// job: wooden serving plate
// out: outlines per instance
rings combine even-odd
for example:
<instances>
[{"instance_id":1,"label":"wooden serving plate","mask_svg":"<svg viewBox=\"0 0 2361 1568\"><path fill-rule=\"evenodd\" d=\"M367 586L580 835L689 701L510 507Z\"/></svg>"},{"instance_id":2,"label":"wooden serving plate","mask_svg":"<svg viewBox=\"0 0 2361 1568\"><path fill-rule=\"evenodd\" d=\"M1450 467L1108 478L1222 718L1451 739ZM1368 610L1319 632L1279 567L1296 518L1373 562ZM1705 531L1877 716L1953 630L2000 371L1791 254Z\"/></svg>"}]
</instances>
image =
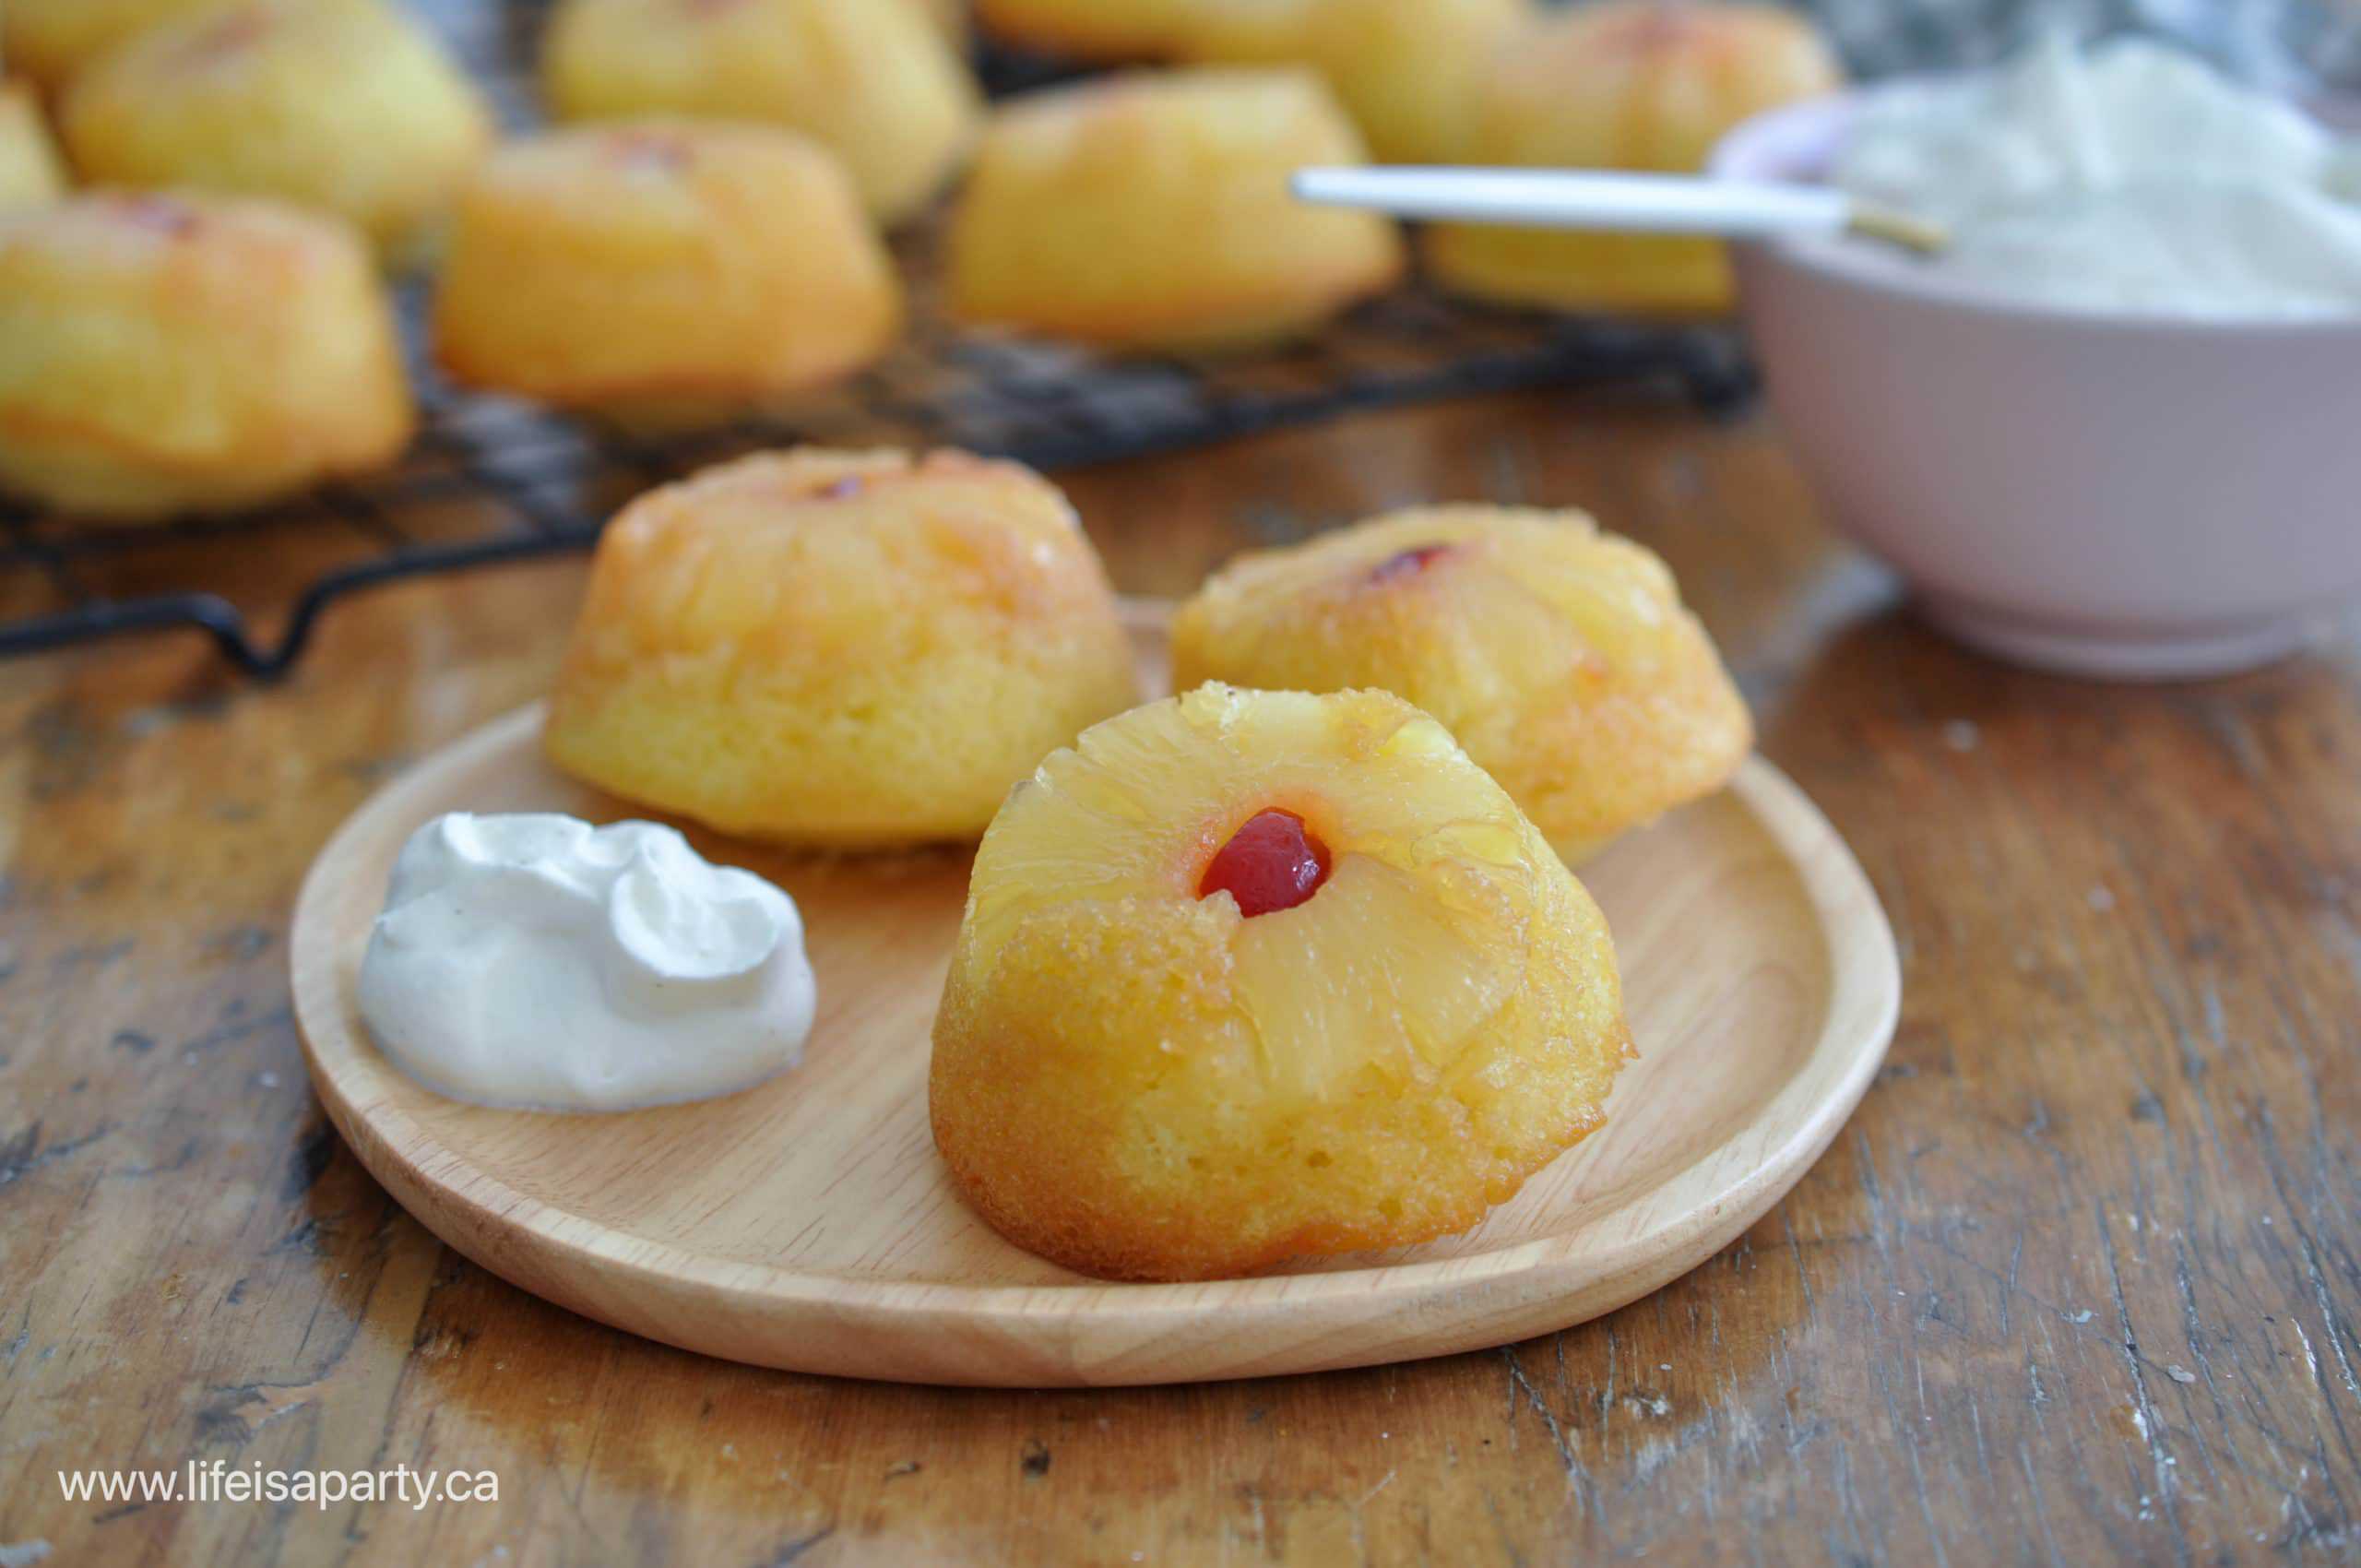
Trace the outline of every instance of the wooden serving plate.
<instances>
[{"instance_id":1,"label":"wooden serving plate","mask_svg":"<svg viewBox=\"0 0 2361 1568\"><path fill-rule=\"evenodd\" d=\"M1473 1231L1417 1248L1337 1258L1257 1278L1189 1285L1110 1285L1071 1274L1004 1242L963 1206L932 1146L925 1106L930 1028L965 897L965 851L877 859L802 859L693 831L701 852L775 879L802 906L819 988L819 1014L801 1067L723 1100L610 1116L490 1111L445 1099L402 1075L369 1042L354 1004L357 968L397 851L414 827L445 811L561 811L601 822L645 814L564 779L541 759L538 706L490 723L391 782L346 822L309 872L291 943L294 1004L317 1093L365 1167L421 1222L470 1258L535 1294L637 1334L723 1358L801 1371L918 1382L1027 1386L1145 1384L1284 1373L1426 1357L1508 1342L1586 1321L1653 1290L1714 1253L1766 1211L1823 1150L1868 1086L1896 1022L1899 969L1889 928L1868 881L1828 822L1775 767L1751 759L1728 789L1619 842L1582 873L1614 930L1640 1058L1617 1082L1605 1129L1552 1164ZM1137 619L1144 671L1162 689L1162 619L1148 608Z\"/></svg>"}]
</instances>

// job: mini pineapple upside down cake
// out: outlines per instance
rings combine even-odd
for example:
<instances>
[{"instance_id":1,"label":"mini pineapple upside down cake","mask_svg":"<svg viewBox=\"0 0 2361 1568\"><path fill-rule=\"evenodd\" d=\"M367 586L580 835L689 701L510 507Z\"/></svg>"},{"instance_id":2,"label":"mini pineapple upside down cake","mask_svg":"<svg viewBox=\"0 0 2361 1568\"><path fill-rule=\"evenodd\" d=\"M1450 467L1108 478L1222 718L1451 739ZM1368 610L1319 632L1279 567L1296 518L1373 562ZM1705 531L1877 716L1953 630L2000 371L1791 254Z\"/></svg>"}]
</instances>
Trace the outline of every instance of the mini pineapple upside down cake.
<instances>
[{"instance_id":1,"label":"mini pineapple upside down cake","mask_svg":"<svg viewBox=\"0 0 2361 1568\"><path fill-rule=\"evenodd\" d=\"M1456 505L1407 510L1326 534L1297 547L1246 555L1217 572L1177 614L1172 634L1175 684L1214 680L1272 689L1330 691L1366 686L1395 692L1441 721L1517 802L1562 856L1578 864L1622 832L1723 786L1752 746L1752 720L1703 626L1682 606L1672 574L1651 551L1600 530L1584 513Z\"/></svg>"},{"instance_id":2,"label":"mini pineapple upside down cake","mask_svg":"<svg viewBox=\"0 0 2361 1568\"><path fill-rule=\"evenodd\" d=\"M878 849L977 837L1008 792L1048 752L1137 697L1131 647L1099 562L1064 495L1031 469L953 450L842 452L808 447L742 457L640 496L606 529L594 559L589 589L552 696L544 746L564 771L606 791L749 838L818 848Z\"/></svg>"},{"instance_id":3,"label":"mini pineapple upside down cake","mask_svg":"<svg viewBox=\"0 0 2361 1568\"><path fill-rule=\"evenodd\" d=\"M1297 1258L1418 1242L1466 1229L1603 1121L1608 1089L1631 1051L1612 946L1601 912L1515 805L1435 721L1388 693L1254 693L1212 684L1095 725L1013 792L982 841L935 1031L929 1096L935 1139L958 1186L996 1230L1050 1261L1105 1277L1189 1279L1238 1276Z\"/></svg>"}]
</instances>

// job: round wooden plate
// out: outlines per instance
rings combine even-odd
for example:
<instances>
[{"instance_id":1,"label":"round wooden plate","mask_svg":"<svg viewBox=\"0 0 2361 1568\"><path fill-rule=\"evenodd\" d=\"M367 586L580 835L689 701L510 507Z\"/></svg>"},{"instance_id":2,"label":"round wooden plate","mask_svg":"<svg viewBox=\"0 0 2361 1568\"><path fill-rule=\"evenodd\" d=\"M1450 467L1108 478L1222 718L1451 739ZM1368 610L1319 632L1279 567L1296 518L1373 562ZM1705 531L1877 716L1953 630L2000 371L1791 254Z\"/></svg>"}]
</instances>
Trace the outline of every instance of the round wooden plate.
<instances>
[{"instance_id":1,"label":"round wooden plate","mask_svg":"<svg viewBox=\"0 0 2361 1568\"><path fill-rule=\"evenodd\" d=\"M1617 1082L1605 1128L1547 1169L1473 1231L1412 1249L1338 1258L1258 1278L1189 1285L1110 1285L1074 1275L1007 1244L963 1206L931 1144L925 1100L930 1028L965 897L965 852L862 860L799 858L693 831L701 852L775 879L802 906L821 1000L803 1065L757 1088L719 1101L603 1117L500 1111L456 1103L413 1084L373 1048L354 1007L356 970L397 850L415 826L445 811L561 811L602 822L645 814L562 778L540 756L539 707L503 718L425 761L376 794L338 832L308 873L291 939L294 1003L316 1092L365 1167L422 1223L470 1258L527 1289L612 1325L718 1357L800 1371L917 1382L1028 1386L1144 1384L1284 1373L1425 1357L1504 1343L1583 1322L1653 1290L1720 1250L1769 1208L1823 1150L1871 1080L1897 1018L1898 965L1889 928L1867 879L1828 822L1776 768L1752 759L1726 790L1620 841L1582 873L1611 921L1640 1058ZM1148 607L1135 617L1145 674L1162 688L1162 618Z\"/></svg>"}]
</instances>

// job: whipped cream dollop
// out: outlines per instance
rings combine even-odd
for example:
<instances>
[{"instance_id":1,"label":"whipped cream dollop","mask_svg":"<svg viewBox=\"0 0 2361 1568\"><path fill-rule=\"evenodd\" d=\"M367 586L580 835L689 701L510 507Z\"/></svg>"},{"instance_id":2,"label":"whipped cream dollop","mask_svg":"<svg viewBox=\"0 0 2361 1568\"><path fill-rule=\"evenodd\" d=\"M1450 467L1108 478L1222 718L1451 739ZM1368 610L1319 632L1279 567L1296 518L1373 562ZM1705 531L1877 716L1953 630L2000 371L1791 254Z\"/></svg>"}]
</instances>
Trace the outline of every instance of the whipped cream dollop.
<instances>
[{"instance_id":1,"label":"whipped cream dollop","mask_svg":"<svg viewBox=\"0 0 2361 1568\"><path fill-rule=\"evenodd\" d=\"M2055 33L2011 65L1965 77L1900 84L1869 95L1829 175L1843 189L1946 224L1953 237L1946 253L1916 265L2013 298L2101 312L2221 319L2295 319L2361 314L2361 153L2287 102L2230 80L2196 58L2157 42L2128 38L2085 53Z\"/></svg>"},{"instance_id":2,"label":"whipped cream dollop","mask_svg":"<svg viewBox=\"0 0 2361 1568\"><path fill-rule=\"evenodd\" d=\"M706 861L676 829L641 821L600 827L558 814L486 815L453 813L421 826L401 850L361 969L359 998L362 1018L384 1051L421 1083L452 1098L492 1106L568 1111L620 1111L729 1095L796 1063L814 1014L815 992L798 909L789 896L758 875Z\"/></svg>"}]
</instances>

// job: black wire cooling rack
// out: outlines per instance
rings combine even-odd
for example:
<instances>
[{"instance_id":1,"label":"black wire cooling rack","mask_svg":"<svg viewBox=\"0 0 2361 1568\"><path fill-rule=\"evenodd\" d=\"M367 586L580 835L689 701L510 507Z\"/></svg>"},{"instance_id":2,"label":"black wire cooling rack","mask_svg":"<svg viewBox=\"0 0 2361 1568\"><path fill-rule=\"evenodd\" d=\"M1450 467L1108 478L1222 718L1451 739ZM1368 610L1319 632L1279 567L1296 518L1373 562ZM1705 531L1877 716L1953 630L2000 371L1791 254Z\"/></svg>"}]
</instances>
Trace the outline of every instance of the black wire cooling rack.
<instances>
[{"instance_id":1,"label":"black wire cooling rack","mask_svg":"<svg viewBox=\"0 0 2361 1568\"><path fill-rule=\"evenodd\" d=\"M762 419L658 440L628 438L508 400L459 393L435 375L423 350L424 284L405 284L398 296L422 414L421 435L398 468L241 517L142 527L101 527L0 507L0 656L52 649L135 632L199 628L240 671L263 679L285 673L303 654L324 610L342 597L389 582L587 549L623 496L734 452L805 441L842 445L956 445L1053 469L1192 446L1371 409L1502 390L1619 384L1717 410L1744 400L1751 382L1732 339L1720 329L1664 327L1467 307L1413 286L1361 307L1309 342L1241 359L1109 358L1073 347L964 335L944 327L928 298L932 240L922 234L897 246L914 281L916 330L882 365L834 392ZM528 57L540 4L442 0L423 6L487 83L512 124L532 118L517 62ZM351 552L303 584L267 635L233 599L241 564L274 548L289 529L345 540ZM1040 82L1053 74L1038 61L991 58L985 78L996 92Z\"/></svg>"}]
</instances>

